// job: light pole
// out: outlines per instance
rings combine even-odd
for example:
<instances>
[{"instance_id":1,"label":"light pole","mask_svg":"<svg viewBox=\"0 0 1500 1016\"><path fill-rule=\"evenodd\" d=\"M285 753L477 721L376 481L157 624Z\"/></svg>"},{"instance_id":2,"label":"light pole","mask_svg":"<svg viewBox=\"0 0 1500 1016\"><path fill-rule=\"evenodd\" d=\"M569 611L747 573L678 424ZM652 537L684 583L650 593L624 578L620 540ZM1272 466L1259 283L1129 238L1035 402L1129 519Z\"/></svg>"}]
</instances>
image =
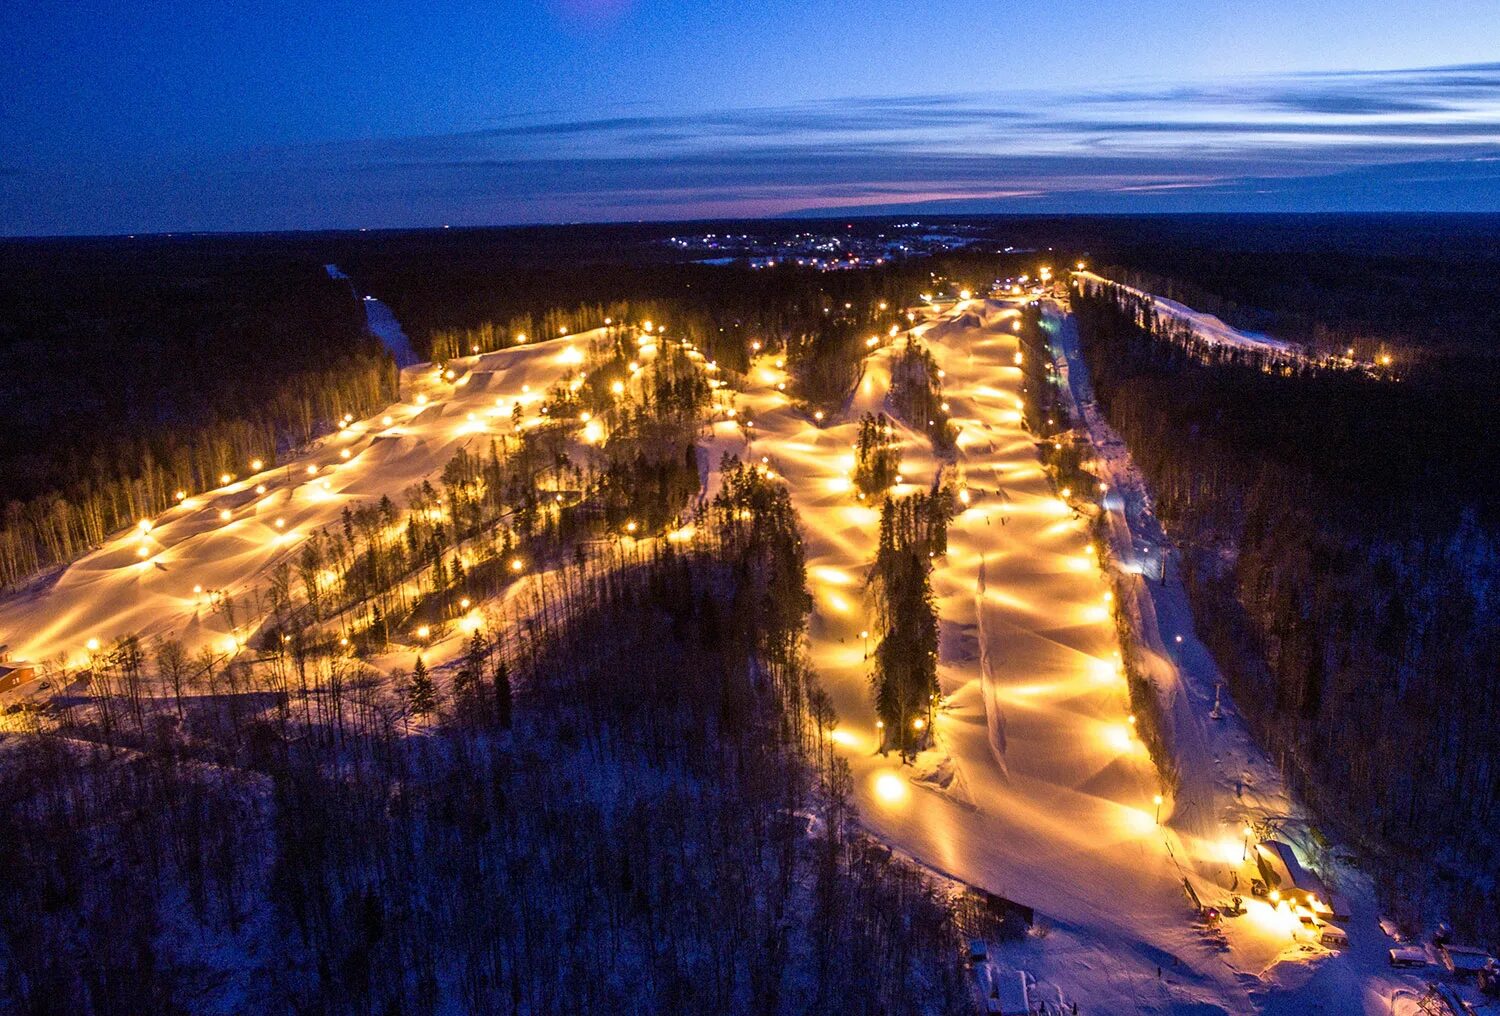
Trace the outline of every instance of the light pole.
<instances>
[{"instance_id":1,"label":"light pole","mask_svg":"<svg viewBox=\"0 0 1500 1016\"><path fill-rule=\"evenodd\" d=\"M1160 825L1160 809L1164 799L1161 794L1156 794L1154 797L1155 811L1155 818L1156 824Z\"/></svg>"},{"instance_id":2,"label":"light pole","mask_svg":"<svg viewBox=\"0 0 1500 1016\"><path fill-rule=\"evenodd\" d=\"M863 641L863 648L864 658L867 660L869 656L868 645L868 640L869 634L867 630L861 630L860 636Z\"/></svg>"}]
</instances>

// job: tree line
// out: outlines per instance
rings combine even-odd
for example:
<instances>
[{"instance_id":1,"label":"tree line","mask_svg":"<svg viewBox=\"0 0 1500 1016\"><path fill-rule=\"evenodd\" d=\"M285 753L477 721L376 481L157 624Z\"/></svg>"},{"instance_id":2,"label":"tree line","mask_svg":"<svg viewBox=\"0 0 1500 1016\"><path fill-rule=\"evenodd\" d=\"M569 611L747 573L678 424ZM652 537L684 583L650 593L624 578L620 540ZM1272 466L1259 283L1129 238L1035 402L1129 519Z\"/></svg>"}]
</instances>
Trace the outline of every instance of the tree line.
<instances>
[{"instance_id":1,"label":"tree line","mask_svg":"<svg viewBox=\"0 0 1500 1016\"><path fill-rule=\"evenodd\" d=\"M1153 486L1159 515L1178 543L1196 618L1244 714L1296 789L1367 854L1393 905L1415 917L1435 900L1469 933L1494 934L1500 924L1493 884L1500 862L1489 832L1500 809L1494 731L1500 718L1500 615L1494 600L1500 557L1491 487L1496 447L1484 438L1486 409L1473 381L1491 369L1482 359L1429 360L1392 379L1308 365L1272 370L1263 357L1242 350L1190 348L1133 295L1109 286L1081 293L1073 301L1098 399Z\"/></svg>"},{"instance_id":2,"label":"tree line","mask_svg":"<svg viewBox=\"0 0 1500 1016\"><path fill-rule=\"evenodd\" d=\"M220 485L222 475L241 476L330 430L346 412L362 416L395 399L397 379L391 360L365 330L363 310L344 284L332 280L316 257L282 251L267 240L157 237L92 241L17 241L0 244L0 365L9 412L0 432L0 474L6 477L0 526L0 592L17 586L38 572L69 562L98 546L108 535L199 491Z\"/></svg>"},{"instance_id":3,"label":"tree line","mask_svg":"<svg viewBox=\"0 0 1500 1016\"><path fill-rule=\"evenodd\" d=\"M937 674L939 623L930 577L933 558L947 552L947 529L955 510L953 491L936 483L931 491L897 499L887 496L882 504L877 551L870 578L876 621L876 640L871 681L876 711L881 724L882 751L894 746L904 759L917 752L930 741L932 720L941 690Z\"/></svg>"}]
</instances>

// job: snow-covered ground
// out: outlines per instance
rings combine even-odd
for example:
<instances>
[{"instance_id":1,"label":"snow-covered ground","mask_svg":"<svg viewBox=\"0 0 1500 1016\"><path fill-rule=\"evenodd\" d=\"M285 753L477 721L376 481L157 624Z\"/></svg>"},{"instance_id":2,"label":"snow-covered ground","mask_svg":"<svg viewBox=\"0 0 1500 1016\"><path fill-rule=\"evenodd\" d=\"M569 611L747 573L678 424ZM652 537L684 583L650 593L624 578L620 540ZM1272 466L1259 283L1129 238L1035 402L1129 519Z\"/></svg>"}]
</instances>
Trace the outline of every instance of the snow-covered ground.
<instances>
[{"instance_id":1,"label":"snow-covered ground","mask_svg":"<svg viewBox=\"0 0 1500 1016\"><path fill-rule=\"evenodd\" d=\"M936 563L933 579L942 621L941 677L948 704L936 724L939 747L908 768L879 754L861 632L871 624L861 598L876 544L878 512L854 501L847 480L855 422L863 412L884 407L891 349L875 352L845 414L820 428L795 411L773 385L783 378L768 361L751 372L752 389L740 401L755 413L753 455L765 455L788 480L805 530L810 580L816 603L811 638L812 659L842 718L837 738L848 752L861 809L872 832L936 870L1036 908L1051 931L1013 957L1091 1011L1112 1011L1103 1000L1137 1000L1145 1012L1209 1003L1232 1013L1251 1009L1250 989L1210 937L1196 926L1155 816L1156 775L1139 740L1132 736L1103 578L1089 553L1084 525L1051 490L1020 417L1015 308L970 302L951 315L919 326L946 376L944 393L960 431L958 463L972 502L951 526L949 553ZM938 466L921 435L902 427L904 493L928 487ZM735 434L720 434L725 447L736 448Z\"/></svg>"},{"instance_id":2,"label":"snow-covered ground","mask_svg":"<svg viewBox=\"0 0 1500 1016\"><path fill-rule=\"evenodd\" d=\"M1388 975L1370 885L1353 872L1340 872L1339 888L1356 903L1350 949L1340 954L1293 940L1296 919L1250 897L1244 822L1275 818L1288 838L1306 840L1307 823L1225 699L1223 722L1208 721L1216 681L1212 661L1196 639L1180 585L1137 582L1137 612L1146 613L1152 669L1168 695L1181 756L1182 791L1162 805L1160 826L1152 798L1162 790L1142 744L1132 733L1103 580L1081 521L1052 492L1020 417L1015 305L970 301L932 316L917 328L945 373L944 393L960 431L956 463L971 500L950 530L950 549L932 574L942 622L941 676L947 704L936 724L938 746L909 768L879 754L863 632L871 623L862 595L876 548L878 512L855 500L849 482L855 425L862 412L885 409L891 348L873 352L849 406L817 425L775 387L787 379L770 356L755 364L737 404L756 421L750 432L728 421L716 425L714 462L722 450L762 458L789 482L804 529L814 607L811 658L842 719L834 738L847 752L864 821L874 834L937 871L1034 907L1047 933L999 950L999 959L1038 977L1049 1000L1059 991L1084 1012L1203 1013L1388 1013L1388 991L1420 980ZM1135 535L1149 502L1121 443L1112 437L1116 551L1126 560L1145 560L1150 531ZM920 434L900 425L904 494L927 488L940 467ZM1184 877L1207 904L1226 904L1235 885L1249 910L1214 934L1200 926L1186 900ZM1136 529L1117 508L1133 504Z\"/></svg>"},{"instance_id":3,"label":"snow-covered ground","mask_svg":"<svg viewBox=\"0 0 1500 1016\"><path fill-rule=\"evenodd\" d=\"M1300 346L1270 337L1262 333L1244 331L1229 325L1216 316L1195 310L1183 304L1102 277L1086 270L1073 273L1075 279L1094 284L1110 284L1150 300L1159 314L1176 319L1190 325L1198 336L1211 344L1270 352L1291 358L1306 359L1306 351Z\"/></svg>"},{"instance_id":4,"label":"snow-covered ground","mask_svg":"<svg viewBox=\"0 0 1500 1016\"><path fill-rule=\"evenodd\" d=\"M512 432L511 410L518 401L531 419L550 386L580 371L586 347L603 331L451 361L452 379L440 377L427 363L407 368L401 376L402 400L315 443L299 455L259 471L249 463L225 485L191 497L148 522L151 527L115 535L97 550L70 565L56 579L0 601L0 642L13 657L39 664L80 662L93 638L106 645L121 634L175 634L191 651L208 644L218 651L233 651L227 619L213 608L217 592L242 599L250 588L266 589L271 567L294 559L301 541L314 529L338 524L343 509L387 495L401 505L405 489L426 479L434 481L461 446L477 452L496 434Z\"/></svg>"},{"instance_id":5,"label":"snow-covered ground","mask_svg":"<svg viewBox=\"0 0 1500 1016\"><path fill-rule=\"evenodd\" d=\"M418 364L419 358L396 317L389 307L372 295L364 294L361 299L366 319L366 328L386 346L400 369ZM331 279L348 281L353 292L353 280L336 265L329 264L324 267Z\"/></svg>"},{"instance_id":6,"label":"snow-covered ground","mask_svg":"<svg viewBox=\"0 0 1500 1016\"><path fill-rule=\"evenodd\" d=\"M362 301L365 310L367 327L390 351L398 366L403 368L418 363L419 359L410 342L390 308L375 297L366 294Z\"/></svg>"},{"instance_id":7,"label":"snow-covered ground","mask_svg":"<svg viewBox=\"0 0 1500 1016\"><path fill-rule=\"evenodd\" d=\"M1339 872L1339 888L1356 903L1350 949L1338 955L1292 942L1292 920L1258 901L1216 935L1199 926L1183 891L1186 876L1206 903L1224 903L1234 878L1248 900L1242 829L1245 819L1278 818L1292 837L1305 837L1307 823L1225 699L1223 722L1206 720L1217 678L1169 566L1166 585L1137 579L1134 600L1156 678L1168 697L1182 773L1181 792L1157 809L1152 798L1164 790L1133 729L1102 577L1081 520L1052 492L1020 415L1016 303L968 301L929 312L916 328L945 374L944 393L959 431L956 462L939 462L920 433L899 425L905 494L928 487L940 469L956 469L969 497L932 575L942 623L940 672L946 703L935 724L936 746L910 767L880 753L868 680L866 578L876 550L878 510L855 499L849 480L857 419L886 405L893 348L875 348L848 406L820 425L799 411L777 386L789 379L773 357L763 357L748 371L735 418L719 415L702 460L711 471L725 450L766 463L787 480L803 524L813 608L809 653L842 718L833 737L848 757L864 822L874 834L933 869L1037 909L1041 933L998 951L1002 964L1025 969L1086 1013L1385 1013L1390 990L1421 980L1387 974L1370 885L1352 872ZM550 385L578 372L595 332L457 361L450 380L423 364L402 372L402 401L323 440L297 458L198 495L68 567L56 581L0 603L0 640L20 659L77 661L92 638L173 632L190 645L230 649L226 620L212 609L212 593L266 586L269 568L292 555L309 530L336 523L343 508L436 477L458 448L509 430L511 408L518 400L531 416ZM1059 362L1102 454L1110 484L1115 553L1153 576L1166 548L1138 473L1092 403L1067 317L1055 309L1048 315L1065 355Z\"/></svg>"},{"instance_id":8,"label":"snow-covered ground","mask_svg":"<svg viewBox=\"0 0 1500 1016\"><path fill-rule=\"evenodd\" d=\"M1065 393L1096 453L1092 466L1109 487L1105 499L1113 554L1127 573L1128 609L1143 650L1143 660L1162 697L1172 749L1180 769L1180 784L1166 826L1173 850L1206 902L1222 898L1236 875L1242 895L1250 871L1242 862L1246 825L1279 827L1278 837L1297 845L1305 856L1324 855L1327 874L1352 907L1348 949L1330 955L1315 947L1310 953L1289 941L1274 913L1261 901L1251 901L1249 914L1229 923L1229 961L1246 973L1263 973L1263 983L1251 991L1261 1012L1388 1013L1396 993L1421 987L1422 977L1391 972L1385 953L1394 944L1380 928L1371 880L1335 859L1336 849L1318 850L1310 833L1314 820L1288 792L1275 767L1255 743L1227 693L1219 694L1222 677L1211 655L1194 634L1191 610L1179 576L1174 546L1153 513L1150 494L1125 445L1097 405L1081 355L1076 323L1064 306L1045 304L1044 322ZM1268 944L1281 947L1268 955L1264 935L1237 935L1237 924L1258 925L1271 932ZM1223 719L1211 718L1216 701Z\"/></svg>"}]
</instances>

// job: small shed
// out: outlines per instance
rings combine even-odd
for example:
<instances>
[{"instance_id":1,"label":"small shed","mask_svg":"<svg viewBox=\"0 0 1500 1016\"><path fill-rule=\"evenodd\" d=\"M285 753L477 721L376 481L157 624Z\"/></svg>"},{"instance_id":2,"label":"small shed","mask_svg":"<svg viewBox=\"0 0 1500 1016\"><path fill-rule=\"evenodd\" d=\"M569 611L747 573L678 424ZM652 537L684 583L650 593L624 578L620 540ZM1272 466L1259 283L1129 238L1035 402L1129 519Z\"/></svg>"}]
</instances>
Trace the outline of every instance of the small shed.
<instances>
[{"instance_id":1,"label":"small shed","mask_svg":"<svg viewBox=\"0 0 1500 1016\"><path fill-rule=\"evenodd\" d=\"M1445 967L1456 976L1467 977L1475 977L1493 960L1487 951L1482 948L1451 943L1445 943L1438 948Z\"/></svg>"},{"instance_id":2,"label":"small shed","mask_svg":"<svg viewBox=\"0 0 1500 1016\"><path fill-rule=\"evenodd\" d=\"M0 663L0 691L10 690L35 678L35 670L32 664L16 661Z\"/></svg>"}]
</instances>

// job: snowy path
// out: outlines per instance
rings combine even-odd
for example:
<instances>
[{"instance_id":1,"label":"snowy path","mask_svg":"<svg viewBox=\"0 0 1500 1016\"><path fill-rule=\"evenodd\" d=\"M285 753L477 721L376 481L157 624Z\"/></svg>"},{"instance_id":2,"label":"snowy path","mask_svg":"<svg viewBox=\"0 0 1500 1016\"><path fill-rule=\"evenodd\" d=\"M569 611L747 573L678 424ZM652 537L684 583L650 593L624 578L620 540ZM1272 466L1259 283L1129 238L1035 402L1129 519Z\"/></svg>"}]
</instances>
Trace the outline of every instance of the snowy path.
<instances>
[{"instance_id":1,"label":"snowy path","mask_svg":"<svg viewBox=\"0 0 1500 1016\"><path fill-rule=\"evenodd\" d=\"M365 295L362 301L365 310L367 327L390 351L398 367L404 368L421 362L410 341L389 307L373 296Z\"/></svg>"},{"instance_id":2,"label":"snowy path","mask_svg":"<svg viewBox=\"0 0 1500 1016\"><path fill-rule=\"evenodd\" d=\"M361 299L368 331L384 344L394 359L398 368L404 368L418 364L420 359L410 341L390 308L372 295L365 294ZM326 264L325 269L331 279L349 281L351 291L357 296L352 279L334 264Z\"/></svg>"}]
</instances>

